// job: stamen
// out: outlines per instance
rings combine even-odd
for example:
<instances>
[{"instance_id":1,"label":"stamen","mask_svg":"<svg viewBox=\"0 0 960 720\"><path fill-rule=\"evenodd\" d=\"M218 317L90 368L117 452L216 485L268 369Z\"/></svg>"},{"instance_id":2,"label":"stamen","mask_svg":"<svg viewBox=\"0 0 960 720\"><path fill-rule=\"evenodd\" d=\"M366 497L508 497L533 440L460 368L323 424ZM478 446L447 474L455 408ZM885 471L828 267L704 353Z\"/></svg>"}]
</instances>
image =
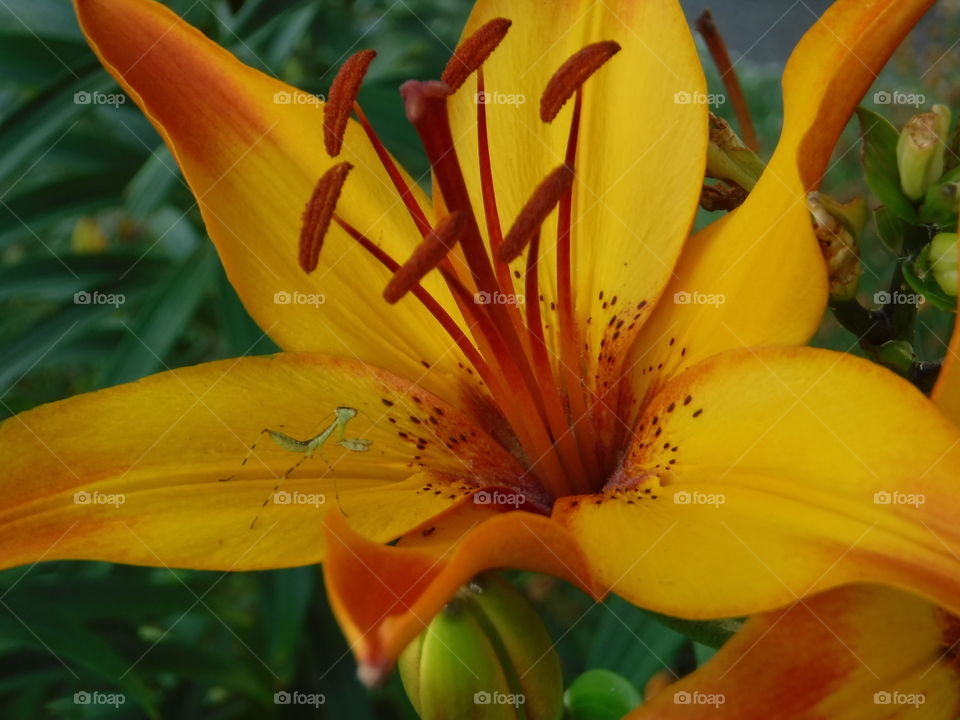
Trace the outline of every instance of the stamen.
<instances>
[{"instance_id":1,"label":"stamen","mask_svg":"<svg viewBox=\"0 0 960 720\"><path fill-rule=\"evenodd\" d=\"M530 241L526 264L525 283L526 297L530 299L526 305L527 324L535 370L541 381L550 429L557 442L558 447L574 489L583 492L589 492L588 475L581 458L575 435L569 431L570 425L565 412L563 402L553 369L551 365L544 333L540 305L538 268L540 236L536 231Z\"/></svg>"},{"instance_id":2,"label":"stamen","mask_svg":"<svg viewBox=\"0 0 960 720\"><path fill-rule=\"evenodd\" d=\"M434 187L438 189L445 206L450 212L461 211L467 216L467 223L461 242L461 247L474 282L478 289L492 294L503 290L499 287L473 212L473 206L457 155L447 112L447 100L450 88L444 83L437 81L422 82L411 80L401 86L400 91L405 107L406 115L417 131L434 174ZM492 311L504 315L508 312L503 305L492 305Z\"/></svg>"},{"instance_id":3,"label":"stamen","mask_svg":"<svg viewBox=\"0 0 960 720\"><path fill-rule=\"evenodd\" d=\"M502 18L495 18L485 24L459 45L447 64L440 79L449 86L451 93L459 89L469 76L480 67L505 37L512 23L509 19Z\"/></svg>"},{"instance_id":4,"label":"stamen","mask_svg":"<svg viewBox=\"0 0 960 720\"><path fill-rule=\"evenodd\" d=\"M324 106L324 141L327 152L331 157L335 157L340 153L348 120L364 77L376 53L372 50L363 50L351 56L341 67L330 88L329 95Z\"/></svg>"},{"instance_id":5,"label":"stamen","mask_svg":"<svg viewBox=\"0 0 960 720\"><path fill-rule=\"evenodd\" d=\"M603 41L586 46L569 58L553 75L542 95L540 106L540 118L545 122L552 122L563 106L580 86L608 60L622 48L619 44L613 41Z\"/></svg>"},{"instance_id":6,"label":"stamen","mask_svg":"<svg viewBox=\"0 0 960 720\"><path fill-rule=\"evenodd\" d=\"M581 381L581 364L578 346L578 334L574 319L571 262L571 239L573 192L564 192L560 200L558 213L556 262L557 276L557 301L560 347L561 374L570 404L570 412L574 419L575 434L590 477L599 477L601 473L596 457L596 444L588 414L587 387ZM566 165L575 167L583 96L582 88L577 88L565 158Z\"/></svg>"},{"instance_id":7,"label":"stamen","mask_svg":"<svg viewBox=\"0 0 960 720\"><path fill-rule=\"evenodd\" d=\"M697 19L695 25L707 44L710 53L715 63L729 95L746 145L755 152L759 152L759 145L756 132L743 90L728 51L726 44L713 19L711 11L707 8Z\"/></svg>"},{"instance_id":8,"label":"stamen","mask_svg":"<svg viewBox=\"0 0 960 720\"><path fill-rule=\"evenodd\" d=\"M349 163L345 162L333 166L325 172L317 183L303 213L299 245L299 265L308 274L314 271L318 264L320 251L344 183L353 166Z\"/></svg>"},{"instance_id":9,"label":"stamen","mask_svg":"<svg viewBox=\"0 0 960 720\"><path fill-rule=\"evenodd\" d=\"M524 371L529 372L529 368L508 348L494 326L492 318L480 311L466 288L457 279L441 268L450 290L454 293L457 303L471 327L479 326L480 330L478 334L480 343L491 345L491 357L497 358L497 363L509 392L509 396L500 398L497 405L507 418L516 417L510 423L533 465L527 474L533 474L532 468L537 467L536 475L541 479L546 489L556 498L570 493L569 481L559 454L560 448L550 436L543 421L542 399L534 392L539 386L531 386L523 376Z\"/></svg>"},{"instance_id":10,"label":"stamen","mask_svg":"<svg viewBox=\"0 0 960 720\"><path fill-rule=\"evenodd\" d=\"M573 169L568 165L564 164L553 171L541 182L518 215L498 252L498 258L501 262L508 263L519 257L548 216L572 186L574 178Z\"/></svg>"},{"instance_id":11,"label":"stamen","mask_svg":"<svg viewBox=\"0 0 960 720\"><path fill-rule=\"evenodd\" d=\"M459 211L445 216L418 246L408 261L398 269L388 284L383 294L386 301L391 304L395 303L420 282L427 273L438 266L457 242L465 227L466 221L465 215Z\"/></svg>"}]
</instances>

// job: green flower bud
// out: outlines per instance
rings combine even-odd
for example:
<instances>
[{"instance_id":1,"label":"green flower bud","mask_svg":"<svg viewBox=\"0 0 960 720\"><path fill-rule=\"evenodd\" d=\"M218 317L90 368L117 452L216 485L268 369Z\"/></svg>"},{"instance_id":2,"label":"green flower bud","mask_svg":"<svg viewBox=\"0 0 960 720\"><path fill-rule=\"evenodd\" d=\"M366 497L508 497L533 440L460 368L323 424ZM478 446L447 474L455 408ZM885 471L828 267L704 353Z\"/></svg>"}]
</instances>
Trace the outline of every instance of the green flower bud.
<instances>
[{"instance_id":1,"label":"green flower bud","mask_svg":"<svg viewBox=\"0 0 960 720\"><path fill-rule=\"evenodd\" d=\"M641 703L642 699L636 688L625 678L611 671L603 669L596 669L585 672L572 683L565 694L565 703L572 720L619 720Z\"/></svg>"},{"instance_id":2,"label":"green flower bud","mask_svg":"<svg viewBox=\"0 0 960 720\"><path fill-rule=\"evenodd\" d=\"M463 589L429 625L427 630L403 652L399 662L401 678L409 698L423 720L516 720L558 720L562 713L562 676L560 662L547 632L535 610L525 596L509 583L494 575L483 575Z\"/></svg>"},{"instance_id":3,"label":"green flower bud","mask_svg":"<svg viewBox=\"0 0 960 720\"><path fill-rule=\"evenodd\" d=\"M958 293L958 233L944 233L936 235L930 245L929 260L934 277L941 289L948 295L955 297Z\"/></svg>"},{"instance_id":4,"label":"green flower bud","mask_svg":"<svg viewBox=\"0 0 960 720\"><path fill-rule=\"evenodd\" d=\"M954 182L940 182L931 186L926 193L919 217L921 223L927 225L934 225L940 228L955 228L957 224L957 210L960 203L960 183Z\"/></svg>"},{"instance_id":5,"label":"green flower bud","mask_svg":"<svg viewBox=\"0 0 960 720\"><path fill-rule=\"evenodd\" d=\"M931 112L915 115L906 125L900 135L897 146L897 156L901 187L907 197L915 201L922 199L930 186L940 178L944 172L948 135L951 122L951 113L944 105L935 105Z\"/></svg>"}]
</instances>

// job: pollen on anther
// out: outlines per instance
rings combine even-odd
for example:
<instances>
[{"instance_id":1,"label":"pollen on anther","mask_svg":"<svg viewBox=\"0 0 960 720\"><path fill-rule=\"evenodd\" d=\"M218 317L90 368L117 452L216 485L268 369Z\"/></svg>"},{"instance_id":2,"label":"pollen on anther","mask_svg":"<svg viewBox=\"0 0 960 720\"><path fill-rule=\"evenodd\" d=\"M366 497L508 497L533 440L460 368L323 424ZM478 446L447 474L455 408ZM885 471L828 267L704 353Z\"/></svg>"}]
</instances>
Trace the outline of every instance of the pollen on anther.
<instances>
[{"instance_id":1,"label":"pollen on anther","mask_svg":"<svg viewBox=\"0 0 960 720\"><path fill-rule=\"evenodd\" d=\"M466 226L466 217L463 213L455 212L443 218L414 251L409 260L396 271L382 294L388 303L395 303L416 286L429 271L436 268L458 241Z\"/></svg>"},{"instance_id":2,"label":"pollen on anther","mask_svg":"<svg viewBox=\"0 0 960 720\"><path fill-rule=\"evenodd\" d=\"M330 88L329 94L324 107L324 126L323 131L325 148L331 157L336 157L340 152L346 127L362 82L370 64L376 55L375 51L367 49L354 54L342 65Z\"/></svg>"},{"instance_id":3,"label":"pollen on anther","mask_svg":"<svg viewBox=\"0 0 960 720\"><path fill-rule=\"evenodd\" d=\"M574 178L574 170L567 165L562 165L550 173L539 185L518 215L498 251L498 259L502 262L511 262L519 256L561 199L571 189Z\"/></svg>"},{"instance_id":4,"label":"pollen on anther","mask_svg":"<svg viewBox=\"0 0 960 720\"><path fill-rule=\"evenodd\" d=\"M505 37L512 23L506 18L496 18L486 23L457 47L453 55L448 62L441 76L441 80L449 85L451 92L456 91L474 71L478 69Z\"/></svg>"},{"instance_id":5,"label":"pollen on anther","mask_svg":"<svg viewBox=\"0 0 960 720\"><path fill-rule=\"evenodd\" d=\"M551 122L557 115L563 106L582 84L608 60L621 49L619 44L613 41L604 41L588 45L573 55L557 70L548 83L541 98L540 115L542 121Z\"/></svg>"},{"instance_id":6,"label":"pollen on anther","mask_svg":"<svg viewBox=\"0 0 960 720\"><path fill-rule=\"evenodd\" d=\"M303 213L299 245L299 264L308 275L316 269L324 238L327 232L345 181L352 168L351 164L344 162L329 168L318 181Z\"/></svg>"}]
</instances>

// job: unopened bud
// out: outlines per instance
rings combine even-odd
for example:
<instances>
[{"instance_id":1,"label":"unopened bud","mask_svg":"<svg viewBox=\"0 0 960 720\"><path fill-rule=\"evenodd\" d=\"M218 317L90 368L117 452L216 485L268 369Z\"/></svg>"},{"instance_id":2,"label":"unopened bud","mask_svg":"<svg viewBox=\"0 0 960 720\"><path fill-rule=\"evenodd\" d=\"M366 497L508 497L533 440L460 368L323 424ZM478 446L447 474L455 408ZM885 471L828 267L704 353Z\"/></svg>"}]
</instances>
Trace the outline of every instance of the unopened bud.
<instances>
[{"instance_id":1,"label":"unopened bud","mask_svg":"<svg viewBox=\"0 0 960 720\"><path fill-rule=\"evenodd\" d=\"M907 197L915 201L922 199L930 186L934 184L944 173L948 135L951 122L951 114L949 109L942 105L935 105L931 112L916 115L908 121L900 135L897 146L897 156L901 187Z\"/></svg>"},{"instance_id":2,"label":"unopened bud","mask_svg":"<svg viewBox=\"0 0 960 720\"><path fill-rule=\"evenodd\" d=\"M926 193L919 217L921 223L927 225L934 225L940 228L955 228L957 224L957 212L960 201L960 183L943 180L931 186Z\"/></svg>"},{"instance_id":3,"label":"unopened bud","mask_svg":"<svg viewBox=\"0 0 960 720\"><path fill-rule=\"evenodd\" d=\"M930 266L936 281L942 290L947 294L954 297L958 295L958 233L939 233L934 238L930 246L929 258Z\"/></svg>"},{"instance_id":4,"label":"unopened bud","mask_svg":"<svg viewBox=\"0 0 960 720\"><path fill-rule=\"evenodd\" d=\"M639 693L629 680L618 674L605 669L594 669L581 674L570 686L565 695L565 704L572 720L618 720L640 705L642 699Z\"/></svg>"},{"instance_id":5,"label":"unopened bud","mask_svg":"<svg viewBox=\"0 0 960 720\"><path fill-rule=\"evenodd\" d=\"M405 690L422 720L444 720L448 718L471 718L557 720L562 712L562 674L559 660L549 636L535 609L523 594L509 583L492 574L485 574L460 590L455 598L431 622L425 632L406 649L400 657L399 668Z\"/></svg>"},{"instance_id":6,"label":"unopened bud","mask_svg":"<svg viewBox=\"0 0 960 720\"><path fill-rule=\"evenodd\" d=\"M817 192L810 192L807 197L808 207L812 216L814 230L827 266L831 301L851 300L857 293L861 271L858 239L866 222L866 205L862 199L857 199L845 205Z\"/></svg>"}]
</instances>

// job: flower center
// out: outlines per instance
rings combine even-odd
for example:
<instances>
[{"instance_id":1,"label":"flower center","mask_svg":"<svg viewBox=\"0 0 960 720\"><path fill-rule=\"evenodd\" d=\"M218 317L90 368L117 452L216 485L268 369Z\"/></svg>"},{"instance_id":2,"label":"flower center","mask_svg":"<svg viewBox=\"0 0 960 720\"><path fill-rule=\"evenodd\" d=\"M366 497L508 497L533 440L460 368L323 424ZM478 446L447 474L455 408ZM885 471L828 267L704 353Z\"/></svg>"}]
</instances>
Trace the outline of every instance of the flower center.
<instances>
[{"instance_id":1,"label":"flower center","mask_svg":"<svg viewBox=\"0 0 960 720\"><path fill-rule=\"evenodd\" d=\"M459 45L439 81L409 81L400 88L407 117L417 131L434 174L434 192L439 192L448 214L433 227L355 99L374 52L365 49L345 62L333 83L324 111L324 140L329 155L338 155L350 112L356 115L423 240L402 265L336 214L336 204L351 167L347 162L333 166L319 180L304 213L299 262L306 273L315 270L324 236L333 221L393 274L383 297L392 304L410 292L433 316L471 363L513 433L527 473L518 480L518 488L538 487L545 501L601 488L617 459L597 436L598 419L613 411L586 383L585 337L574 312L571 260L571 231L583 83L620 49L615 42L592 43L570 57L549 80L540 100L540 119L551 123L571 97L574 103L564 162L540 181L504 236L495 192L485 103L477 101L478 164L484 216L476 216L452 136L447 100L474 74L478 95L484 92L483 63L505 37L511 22L501 18L490 21ZM555 247L559 347L555 350L547 345L540 306L539 261L543 223L555 209L558 213ZM469 329L469 334L419 282L430 271L439 271ZM500 301L516 297L515 274L529 300L522 311L517 303ZM511 273L510 264L526 252L525 272Z\"/></svg>"}]
</instances>

